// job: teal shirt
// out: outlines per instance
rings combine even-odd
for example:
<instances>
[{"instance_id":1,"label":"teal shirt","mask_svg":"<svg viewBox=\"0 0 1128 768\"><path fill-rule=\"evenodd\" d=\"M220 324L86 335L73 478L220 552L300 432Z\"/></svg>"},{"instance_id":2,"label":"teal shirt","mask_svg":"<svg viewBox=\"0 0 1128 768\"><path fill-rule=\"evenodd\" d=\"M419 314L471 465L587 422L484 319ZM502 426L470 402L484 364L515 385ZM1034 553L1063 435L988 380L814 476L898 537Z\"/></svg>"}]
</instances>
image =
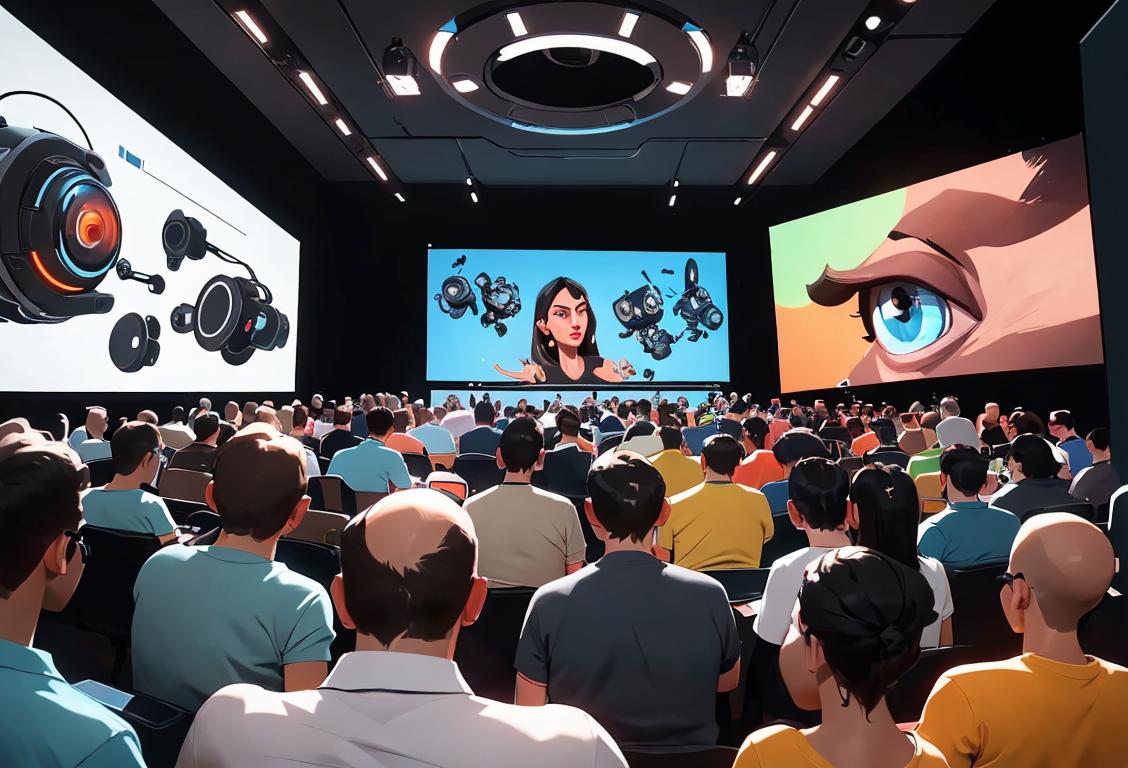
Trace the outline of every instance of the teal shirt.
<instances>
[{"instance_id":1,"label":"teal shirt","mask_svg":"<svg viewBox=\"0 0 1128 768\"><path fill-rule=\"evenodd\" d=\"M394 489L404 489L411 488L413 484L402 455L398 452L385 446L382 442L373 438L368 438L357 446L339 451L332 458L327 474L341 476L353 491L387 493Z\"/></svg>"},{"instance_id":2,"label":"teal shirt","mask_svg":"<svg viewBox=\"0 0 1128 768\"><path fill-rule=\"evenodd\" d=\"M1009 511L990 506L983 501L953 502L947 509L928 518L918 527L918 548L920 555L935 558L948 567L965 567L986 562L1008 561L1013 542L1020 528L1019 518Z\"/></svg>"},{"instance_id":3,"label":"teal shirt","mask_svg":"<svg viewBox=\"0 0 1128 768\"><path fill-rule=\"evenodd\" d=\"M97 768L145 768L138 737L127 723L105 707L69 685L58 672L49 653L0 639L0 725L0 766L35 766Z\"/></svg>"},{"instance_id":4,"label":"teal shirt","mask_svg":"<svg viewBox=\"0 0 1128 768\"><path fill-rule=\"evenodd\" d=\"M134 586L135 610L132 628L133 676L135 689L194 712L216 691L231 683L251 683L272 691L283 691L283 666L297 662L330 661L330 646L334 638L330 598L321 584L289 570L285 565L228 547L170 545L152 556L141 569ZM184 598L200 596L199 600L186 603Z\"/></svg>"},{"instance_id":5,"label":"teal shirt","mask_svg":"<svg viewBox=\"0 0 1128 768\"><path fill-rule=\"evenodd\" d=\"M937 448L929 449L911 457L907 467L907 471L913 479L922 474L940 472L940 458L943 448Z\"/></svg>"},{"instance_id":6,"label":"teal shirt","mask_svg":"<svg viewBox=\"0 0 1128 768\"><path fill-rule=\"evenodd\" d=\"M175 523L162 499L141 489L131 490L106 490L102 488L88 490L82 499L83 516L86 523L93 526L132 533L150 534L158 537L167 535L175 531Z\"/></svg>"}]
</instances>

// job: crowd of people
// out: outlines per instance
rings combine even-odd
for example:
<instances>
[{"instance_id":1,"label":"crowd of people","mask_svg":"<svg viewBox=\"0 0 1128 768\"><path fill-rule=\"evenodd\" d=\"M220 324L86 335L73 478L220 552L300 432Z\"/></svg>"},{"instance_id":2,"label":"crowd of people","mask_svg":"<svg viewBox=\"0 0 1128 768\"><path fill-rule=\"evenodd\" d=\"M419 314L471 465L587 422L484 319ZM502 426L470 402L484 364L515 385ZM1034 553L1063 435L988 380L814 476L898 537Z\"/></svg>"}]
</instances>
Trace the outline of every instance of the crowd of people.
<instances>
[{"instance_id":1,"label":"crowd of people","mask_svg":"<svg viewBox=\"0 0 1128 768\"><path fill-rule=\"evenodd\" d=\"M106 408L88 408L84 425L60 437L16 418L0 425L0 710L0 763L18 766L144 766L140 739L126 720L70 685L35 639L41 611L61 611L77 587L89 556L84 526L152 537L161 545L135 576L131 648L133 689L195 716L179 756L179 766L626 766L632 754L703 752L718 744L717 696L749 683L738 620L751 619L756 642L778 650L779 675L794 706L818 714L809 728L782 722L755 729L732 756L736 767L1117 766L1128 760L1128 736L1114 721L1128 706L1128 669L1084 652L1077 626L1107 595L1117 564L1106 526L1120 480L1112 463L1108 429L1096 426L1081 434L1070 411L1004 413L992 402L970 419L953 396L933 406L825 402L758 405L748 396L715 394L706 402L582 398L577 403L449 399L431 406L402 392L308 402L177 406L165 424L149 409L113 426ZM1022 655L955 667L941 674L916 723L897 723L885 698L926 649L950 647L962 616L947 573L987 563L1000 565L999 610L1022 641ZM491 590L535 588L516 641L513 704L476 696L453 661L461 633L489 604ZM277 561L278 542L300 528L310 508L309 478L333 475L356 494L357 512L339 534L340 571L329 588ZM207 474L206 504L220 519L213 537L201 537L178 526L160 490L162 475L176 471ZM757 600L735 605L717 573L763 568L767 580ZM458 472L472 463L495 470L497 481L477 489ZM341 630L356 632L355 648L335 658L333 645ZM106 483L91 488L92 466L113 469ZM181 598L185 584L200 598L189 606Z\"/></svg>"}]
</instances>

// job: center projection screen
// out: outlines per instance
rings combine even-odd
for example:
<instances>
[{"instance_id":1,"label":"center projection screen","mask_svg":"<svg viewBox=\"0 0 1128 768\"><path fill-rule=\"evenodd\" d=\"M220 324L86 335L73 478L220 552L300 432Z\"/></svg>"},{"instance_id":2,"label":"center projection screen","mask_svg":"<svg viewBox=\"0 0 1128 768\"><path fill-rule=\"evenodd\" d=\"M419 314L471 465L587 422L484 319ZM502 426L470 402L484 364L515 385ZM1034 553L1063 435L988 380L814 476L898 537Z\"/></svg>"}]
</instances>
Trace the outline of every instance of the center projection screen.
<instances>
[{"instance_id":1,"label":"center projection screen","mask_svg":"<svg viewBox=\"0 0 1128 768\"><path fill-rule=\"evenodd\" d=\"M660 383L725 382L729 376L728 310L725 253L712 252L672 252L474 249L431 249L428 253L428 309L427 378L432 381L498 383L551 386L588 385L598 390L618 385L647 386Z\"/></svg>"},{"instance_id":2,"label":"center projection screen","mask_svg":"<svg viewBox=\"0 0 1128 768\"><path fill-rule=\"evenodd\" d=\"M299 242L5 10L0 7L0 92L33 91L54 99L74 115L39 95L15 95L0 101L7 128L0 128L0 391L81 392L290 391L294 390L298 312ZM164 225L174 211L182 211L176 244L188 245L192 218L200 224L177 271L170 268L165 249L171 235ZM120 276L125 261L133 272L160 277L164 289ZM203 249L204 240L247 264L254 273ZM178 313L180 334L173 326L177 308L187 305L192 311ZM89 159L83 128L98 159Z\"/></svg>"},{"instance_id":3,"label":"center projection screen","mask_svg":"<svg viewBox=\"0 0 1128 768\"><path fill-rule=\"evenodd\" d=\"M786 392L937 377L1103 363L1103 349L1083 139L1075 136L770 228L781 389Z\"/></svg>"}]
</instances>

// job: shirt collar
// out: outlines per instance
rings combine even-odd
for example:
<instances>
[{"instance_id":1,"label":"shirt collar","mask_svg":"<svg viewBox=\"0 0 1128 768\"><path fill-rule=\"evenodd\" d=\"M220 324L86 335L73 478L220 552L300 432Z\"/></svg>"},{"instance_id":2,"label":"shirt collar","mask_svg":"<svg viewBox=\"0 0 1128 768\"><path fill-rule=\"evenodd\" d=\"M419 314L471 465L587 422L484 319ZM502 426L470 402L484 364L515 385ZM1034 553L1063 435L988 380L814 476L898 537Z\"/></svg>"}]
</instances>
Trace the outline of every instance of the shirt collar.
<instances>
[{"instance_id":1,"label":"shirt collar","mask_svg":"<svg viewBox=\"0 0 1128 768\"><path fill-rule=\"evenodd\" d=\"M348 691L379 690L421 693L460 694L473 695L473 691L464 680L456 663L446 659L417 654L386 651L359 651L344 654L320 687Z\"/></svg>"},{"instance_id":2,"label":"shirt collar","mask_svg":"<svg viewBox=\"0 0 1128 768\"><path fill-rule=\"evenodd\" d=\"M381 447L385 447L385 443L377 438L369 437L363 443L367 443L371 442Z\"/></svg>"},{"instance_id":3,"label":"shirt collar","mask_svg":"<svg viewBox=\"0 0 1128 768\"><path fill-rule=\"evenodd\" d=\"M988 507L988 503L981 500L975 500L973 501L949 502L949 508L957 510L961 510L984 509Z\"/></svg>"},{"instance_id":4,"label":"shirt collar","mask_svg":"<svg viewBox=\"0 0 1128 768\"><path fill-rule=\"evenodd\" d=\"M24 646L7 640L0 639L0 668L7 668L26 673L63 679L54 664L51 654L45 651L31 647Z\"/></svg>"},{"instance_id":5,"label":"shirt collar","mask_svg":"<svg viewBox=\"0 0 1128 768\"><path fill-rule=\"evenodd\" d=\"M226 562L241 564L255 564L270 563L271 561L252 553L237 549L212 544L214 545L198 546L192 548L211 558Z\"/></svg>"}]
</instances>

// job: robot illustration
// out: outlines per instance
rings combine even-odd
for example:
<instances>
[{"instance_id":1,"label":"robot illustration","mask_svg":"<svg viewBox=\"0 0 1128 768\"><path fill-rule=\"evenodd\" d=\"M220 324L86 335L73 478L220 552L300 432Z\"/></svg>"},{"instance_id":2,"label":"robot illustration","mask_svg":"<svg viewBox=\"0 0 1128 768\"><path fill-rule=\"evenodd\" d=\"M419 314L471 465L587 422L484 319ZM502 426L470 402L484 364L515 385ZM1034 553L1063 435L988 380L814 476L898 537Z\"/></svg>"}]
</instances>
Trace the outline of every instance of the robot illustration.
<instances>
[{"instance_id":1,"label":"robot illustration","mask_svg":"<svg viewBox=\"0 0 1128 768\"><path fill-rule=\"evenodd\" d=\"M469 308L474 315L478 315L478 309L473 290L468 280L460 275L452 275L443 281L440 292L434 296L441 311L454 319L462 317Z\"/></svg>"},{"instance_id":2,"label":"robot illustration","mask_svg":"<svg viewBox=\"0 0 1128 768\"><path fill-rule=\"evenodd\" d=\"M505 336L508 327L501 321L515 317L521 311L521 304L518 285L508 282L504 277L499 276L491 282L489 275L483 271L474 280L480 291L485 311L481 318L481 323L484 328L493 325L498 337Z\"/></svg>"},{"instance_id":3,"label":"robot illustration","mask_svg":"<svg viewBox=\"0 0 1128 768\"><path fill-rule=\"evenodd\" d=\"M664 315L664 300L659 290L650 279L647 273L642 271L647 284L631 292L625 291L623 295L613 303L613 309L616 317L625 329L619 333L619 337L624 339L634 335L638 340L646 353L658 361L669 357L672 352L672 345L681 337L674 337L668 331L657 327Z\"/></svg>"},{"instance_id":4,"label":"robot illustration","mask_svg":"<svg viewBox=\"0 0 1128 768\"><path fill-rule=\"evenodd\" d=\"M685 274L685 288L673 308L673 312L685 321L687 328L683 333L688 332L690 342L697 342L701 337L708 338L708 331L716 331L722 325L724 318L722 311L714 304L707 289L699 285L699 277L698 266L695 259L691 258L686 261Z\"/></svg>"}]
</instances>

